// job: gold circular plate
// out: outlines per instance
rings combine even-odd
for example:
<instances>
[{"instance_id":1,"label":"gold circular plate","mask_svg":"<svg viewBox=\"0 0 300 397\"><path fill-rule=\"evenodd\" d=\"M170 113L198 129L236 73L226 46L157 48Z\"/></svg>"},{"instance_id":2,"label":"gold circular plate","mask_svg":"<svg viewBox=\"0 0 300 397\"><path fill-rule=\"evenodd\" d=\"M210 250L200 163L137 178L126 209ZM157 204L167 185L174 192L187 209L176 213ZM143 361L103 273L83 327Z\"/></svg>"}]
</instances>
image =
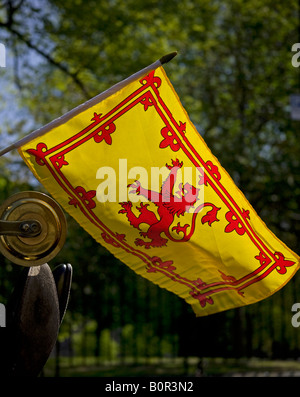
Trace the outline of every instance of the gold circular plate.
<instances>
[{"instance_id":1,"label":"gold circular plate","mask_svg":"<svg viewBox=\"0 0 300 397\"><path fill-rule=\"evenodd\" d=\"M65 243L67 227L65 217L63 212L59 205L51 198L45 194L39 192L30 191L26 192L21 192L14 195L7 199L0 207L0 219L6 221L37 220L41 225L41 233L35 237L28 237L0 235L0 250L3 255L16 264L24 266L38 266L46 263L57 255Z\"/></svg>"}]
</instances>

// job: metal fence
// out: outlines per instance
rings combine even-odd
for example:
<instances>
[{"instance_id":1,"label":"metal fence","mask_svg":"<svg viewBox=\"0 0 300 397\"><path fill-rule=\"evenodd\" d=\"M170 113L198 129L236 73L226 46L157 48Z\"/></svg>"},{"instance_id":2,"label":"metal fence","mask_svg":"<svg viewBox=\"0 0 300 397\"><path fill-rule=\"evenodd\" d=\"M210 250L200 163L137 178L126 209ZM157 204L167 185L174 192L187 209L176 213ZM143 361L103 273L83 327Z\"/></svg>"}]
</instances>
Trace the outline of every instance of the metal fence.
<instances>
[{"instance_id":1,"label":"metal fence","mask_svg":"<svg viewBox=\"0 0 300 397\"><path fill-rule=\"evenodd\" d=\"M293 304L300 300L299 287L299 276L295 276L284 288L265 300L255 304L205 317L196 317L188 305L176 296L156 286L135 274L125 266L115 264L111 269L111 277L106 273L102 281L96 280L94 288L91 282L80 288L75 284L75 290L71 292L69 307L60 331L59 339L54 354L56 362L55 375L59 376L61 363L71 366L88 365L92 356L94 365L117 364L133 364L150 363L156 360L162 363L168 359L183 359L183 365L192 357L197 359L199 364L204 357L243 358L255 357L273 359L297 359L300 355L300 332L298 328L297 313L292 311Z\"/></svg>"}]
</instances>

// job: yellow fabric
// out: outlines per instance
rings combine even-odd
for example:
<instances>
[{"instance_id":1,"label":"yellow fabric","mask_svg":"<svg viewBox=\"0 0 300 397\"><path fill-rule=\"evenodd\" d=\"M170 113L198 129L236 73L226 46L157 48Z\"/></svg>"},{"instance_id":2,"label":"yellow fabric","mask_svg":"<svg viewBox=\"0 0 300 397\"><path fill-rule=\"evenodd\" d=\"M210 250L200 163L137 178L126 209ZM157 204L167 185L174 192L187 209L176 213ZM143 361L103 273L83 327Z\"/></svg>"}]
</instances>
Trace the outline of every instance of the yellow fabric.
<instances>
[{"instance_id":1,"label":"yellow fabric","mask_svg":"<svg viewBox=\"0 0 300 397\"><path fill-rule=\"evenodd\" d=\"M185 299L192 307L197 316L206 315L256 302L267 297L286 284L299 267L299 257L274 236L262 221L218 161L212 154L190 120L165 73L161 66L143 78L128 85L108 98L84 111L66 122L20 148L20 153L31 170L53 196L96 240L137 273ZM185 169L195 171L199 170L188 179L182 176ZM158 169L163 175L157 183Z\"/></svg>"}]
</instances>

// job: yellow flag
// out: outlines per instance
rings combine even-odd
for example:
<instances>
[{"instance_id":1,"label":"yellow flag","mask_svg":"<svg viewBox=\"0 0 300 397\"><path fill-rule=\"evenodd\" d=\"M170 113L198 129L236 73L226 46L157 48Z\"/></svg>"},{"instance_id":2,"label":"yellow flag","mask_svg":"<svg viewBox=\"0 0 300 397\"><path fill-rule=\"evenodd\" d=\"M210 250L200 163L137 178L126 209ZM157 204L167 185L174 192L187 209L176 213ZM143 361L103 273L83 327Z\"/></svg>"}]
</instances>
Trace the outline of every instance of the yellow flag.
<instances>
[{"instance_id":1,"label":"yellow flag","mask_svg":"<svg viewBox=\"0 0 300 397\"><path fill-rule=\"evenodd\" d=\"M191 305L197 316L206 315L256 302L269 296L286 284L299 267L299 257L274 236L262 221L230 177L210 151L190 120L162 67L160 66L118 90L101 101L85 108L73 117L58 123L43 135L23 145L19 151L30 169L53 196L96 240L137 273L154 283L178 295Z\"/></svg>"}]
</instances>

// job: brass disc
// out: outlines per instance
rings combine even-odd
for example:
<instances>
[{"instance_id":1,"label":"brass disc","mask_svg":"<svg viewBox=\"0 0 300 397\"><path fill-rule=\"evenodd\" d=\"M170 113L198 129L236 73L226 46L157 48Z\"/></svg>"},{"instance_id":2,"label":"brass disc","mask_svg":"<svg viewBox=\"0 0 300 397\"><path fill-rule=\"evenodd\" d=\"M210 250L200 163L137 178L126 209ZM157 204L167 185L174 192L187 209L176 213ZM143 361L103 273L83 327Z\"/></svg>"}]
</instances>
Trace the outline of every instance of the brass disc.
<instances>
[{"instance_id":1,"label":"brass disc","mask_svg":"<svg viewBox=\"0 0 300 397\"><path fill-rule=\"evenodd\" d=\"M28 237L0 235L0 250L3 255L16 264L24 266L38 266L47 262L56 256L63 246L65 241L67 228L64 213L58 204L51 198L45 194L39 192L30 191L26 192L21 192L14 195L7 199L0 207L0 219L7 221L37 220L41 225L41 233L35 237Z\"/></svg>"}]
</instances>

